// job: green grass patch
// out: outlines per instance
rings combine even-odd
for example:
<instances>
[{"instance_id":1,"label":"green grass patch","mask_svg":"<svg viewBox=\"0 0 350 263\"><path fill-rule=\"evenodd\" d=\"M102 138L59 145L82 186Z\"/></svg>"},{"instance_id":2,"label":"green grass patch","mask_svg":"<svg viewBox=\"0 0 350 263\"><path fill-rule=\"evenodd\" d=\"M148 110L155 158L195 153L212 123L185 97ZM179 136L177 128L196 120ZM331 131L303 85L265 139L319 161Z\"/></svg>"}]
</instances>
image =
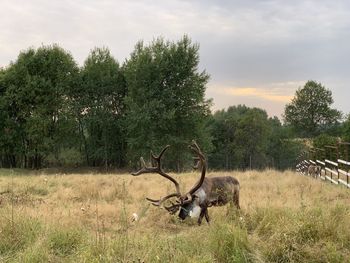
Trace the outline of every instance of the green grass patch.
<instances>
[{"instance_id":1,"label":"green grass patch","mask_svg":"<svg viewBox=\"0 0 350 263\"><path fill-rule=\"evenodd\" d=\"M0 222L0 255L3 256L16 253L35 242L40 233L42 229L40 222L37 220L29 217L21 216L15 216L14 220L3 217L1 217Z\"/></svg>"},{"instance_id":2,"label":"green grass patch","mask_svg":"<svg viewBox=\"0 0 350 263\"><path fill-rule=\"evenodd\" d=\"M30 186L26 188L25 192L33 195L44 196L48 195L49 194L49 190L47 188L39 186Z\"/></svg>"},{"instance_id":3,"label":"green grass patch","mask_svg":"<svg viewBox=\"0 0 350 263\"><path fill-rule=\"evenodd\" d=\"M255 262L252 246L248 240L248 236L247 231L236 226L232 225L226 223L213 226L210 230L210 238L209 247L212 254L217 262Z\"/></svg>"},{"instance_id":4,"label":"green grass patch","mask_svg":"<svg viewBox=\"0 0 350 263\"><path fill-rule=\"evenodd\" d=\"M55 228L50 234L49 232L48 241L49 247L53 254L59 256L67 256L72 254L76 252L78 248L82 243L84 238L84 235L82 231L78 229L60 228Z\"/></svg>"},{"instance_id":5,"label":"green grass patch","mask_svg":"<svg viewBox=\"0 0 350 263\"><path fill-rule=\"evenodd\" d=\"M339 205L329 209L313 208L296 210L284 209L260 208L245 217L245 223L241 226L247 229L251 235L256 237L257 245L268 262L343 262L350 254L350 229L348 220L350 212L350 207Z\"/></svg>"}]
</instances>

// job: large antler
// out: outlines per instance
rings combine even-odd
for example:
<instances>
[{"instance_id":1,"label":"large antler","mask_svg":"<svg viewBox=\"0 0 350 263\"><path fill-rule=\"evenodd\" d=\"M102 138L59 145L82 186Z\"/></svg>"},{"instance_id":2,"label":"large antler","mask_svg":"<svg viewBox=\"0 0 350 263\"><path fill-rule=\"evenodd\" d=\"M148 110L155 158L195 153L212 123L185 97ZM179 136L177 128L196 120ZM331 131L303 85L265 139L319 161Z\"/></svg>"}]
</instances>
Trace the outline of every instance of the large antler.
<instances>
[{"instance_id":1,"label":"large antler","mask_svg":"<svg viewBox=\"0 0 350 263\"><path fill-rule=\"evenodd\" d=\"M206 161L204 156L196 142L193 140L191 145L188 146L193 150L196 155L195 160L198 162L194 168L202 168L201 176L200 180L195 184L189 192L184 195L181 195L180 188L178 183L175 179L164 172L161 167L161 159L164 153L170 146L168 144L157 157L152 152L151 154L152 162L151 160L152 166L148 167L142 157L140 158L141 164L141 168L139 171L132 173L133 176L137 176L144 173L157 173L166 178L174 183L176 189L176 193L170 194L157 200L148 198L145 198L155 206L160 206L168 199L173 197L177 197L176 203L170 201L171 205L169 206L163 206L167 211L172 214L176 213L180 207L187 203L191 202L193 194L200 188L204 181L206 172Z\"/></svg>"},{"instance_id":2,"label":"large antler","mask_svg":"<svg viewBox=\"0 0 350 263\"><path fill-rule=\"evenodd\" d=\"M205 157L204 156L196 142L193 140L191 145L188 147L193 150L196 155L195 159L197 162L196 166L194 166L194 168L198 168L200 167L202 169L201 174L201 176L199 180L189 191L186 195L187 196L191 195L191 196L200 188L204 181L206 172L206 166L207 166Z\"/></svg>"},{"instance_id":3,"label":"large antler","mask_svg":"<svg viewBox=\"0 0 350 263\"><path fill-rule=\"evenodd\" d=\"M171 193L173 194L170 194L166 196L161 198L162 199L157 200L149 198L146 198L146 200L151 202L154 206L160 206L163 202L172 197L178 197L180 196L176 193Z\"/></svg>"},{"instance_id":4,"label":"large antler","mask_svg":"<svg viewBox=\"0 0 350 263\"><path fill-rule=\"evenodd\" d=\"M160 153L157 157L151 151L152 165L156 164L154 165L156 166L147 167L143 158L143 157L140 158L141 164L141 168L139 171L132 173L133 176L137 176L141 174L148 173L157 173L174 183L176 189L176 193L170 194L158 200L147 198L146 199L156 206L160 206L163 202L172 197L180 197L181 195L179 183L172 177L164 172L161 167L161 159L164 153L170 146L171 145L167 145Z\"/></svg>"}]
</instances>

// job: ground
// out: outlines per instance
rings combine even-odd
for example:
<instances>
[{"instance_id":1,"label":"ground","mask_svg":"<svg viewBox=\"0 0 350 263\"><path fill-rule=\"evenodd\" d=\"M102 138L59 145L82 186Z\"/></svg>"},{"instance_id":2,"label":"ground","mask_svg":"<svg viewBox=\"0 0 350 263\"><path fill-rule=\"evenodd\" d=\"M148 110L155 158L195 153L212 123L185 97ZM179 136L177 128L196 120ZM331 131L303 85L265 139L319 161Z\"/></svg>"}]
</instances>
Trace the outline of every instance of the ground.
<instances>
[{"instance_id":1,"label":"ground","mask_svg":"<svg viewBox=\"0 0 350 263\"><path fill-rule=\"evenodd\" d=\"M173 184L156 174L146 174L135 177L128 174L112 174L90 173L74 174L55 173L46 171L32 172L17 170L0 170L0 262L350 262L350 190L308 177L302 176L292 171L281 172L272 170L256 171L209 172L208 176L234 176L240 181L241 189L240 194L241 210L237 211L233 206L210 207L211 226L204 221L202 226L197 226L196 221L192 219L181 221L164 210L150 205L144 197L158 198L175 190ZM198 179L199 173L174 174L184 191L188 190ZM137 221L132 220L135 212L139 217Z\"/></svg>"}]
</instances>

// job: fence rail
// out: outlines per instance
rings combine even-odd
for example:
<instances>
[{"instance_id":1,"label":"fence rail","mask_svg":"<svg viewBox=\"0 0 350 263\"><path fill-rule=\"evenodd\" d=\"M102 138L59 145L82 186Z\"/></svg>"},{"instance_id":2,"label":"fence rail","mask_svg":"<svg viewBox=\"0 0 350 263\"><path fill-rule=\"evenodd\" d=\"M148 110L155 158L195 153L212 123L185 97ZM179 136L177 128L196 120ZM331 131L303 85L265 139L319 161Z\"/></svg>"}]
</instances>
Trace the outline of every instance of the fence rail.
<instances>
[{"instance_id":1,"label":"fence rail","mask_svg":"<svg viewBox=\"0 0 350 263\"><path fill-rule=\"evenodd\" d=\"M316 148L312 149L308 152L304 152L300 157L299 155L299 160L296 166L296 171L304 175L311 176L315 178L319 178L325 181L328 181L336 185L342 185L350 189L350 172L349 149L350 143L340 143L334 146L327 146L323 149Z\"/></svg>"}]
</instances>

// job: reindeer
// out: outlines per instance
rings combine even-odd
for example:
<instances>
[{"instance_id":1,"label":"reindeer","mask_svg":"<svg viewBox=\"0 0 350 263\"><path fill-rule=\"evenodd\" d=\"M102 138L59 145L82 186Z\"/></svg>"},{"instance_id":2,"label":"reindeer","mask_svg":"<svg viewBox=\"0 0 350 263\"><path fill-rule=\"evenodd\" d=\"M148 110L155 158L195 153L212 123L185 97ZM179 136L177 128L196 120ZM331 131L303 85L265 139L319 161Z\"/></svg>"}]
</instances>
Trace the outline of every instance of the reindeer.
<instances>
[{"instance_id":1,"label":"reindeer","mask_svg":"<svg viewBox=\"0 0 350 263\"><path fill-rule=\"evenodd\" d=\"M321 175L321 167L319 165L315 165L311 164L310 166L309 164L308 170L308 172L307 170L309 176L315 177L317 180L317 177Z\"/></svg>"},{"instance_id":2,"label":"reindeer","mask_svg":"<svg viewBox=\"0 0 350 263\"><path fill-rule=\"evenodd\" d=\"M138 171L131 174L135 176L146 173L157 173L169 180L175 185L176 192L165 196L158 200L146 198L153 205L159 207L164 207L170 214L174 214L180 210L178 217L183 220L188 216L193 217L198 217L198 225L201 225L204 216L208 224L210 220L208 213L208 207L215 206L221 206L231 202L235 205L237 209L240 209L239 202L239 192L240 186L238 180L230 176L212 177L205 177L207 166L206 160L204 156L196 142L192 140L192 144L188 146L196 155L195 159L197 162L194 168L197 169L201 169L201 175L199 180L187 193L183 194L181 193L179 183L172 177L164 172L161 167L161 159L165 151L171 146L167 145L156 157L152 152L151 155L153 166L147 167L143 158L140 158L142 168ZM176 197L175 203L170 200L171 206L164 206L165 201Z\"/></svg>"}]
</instances>

